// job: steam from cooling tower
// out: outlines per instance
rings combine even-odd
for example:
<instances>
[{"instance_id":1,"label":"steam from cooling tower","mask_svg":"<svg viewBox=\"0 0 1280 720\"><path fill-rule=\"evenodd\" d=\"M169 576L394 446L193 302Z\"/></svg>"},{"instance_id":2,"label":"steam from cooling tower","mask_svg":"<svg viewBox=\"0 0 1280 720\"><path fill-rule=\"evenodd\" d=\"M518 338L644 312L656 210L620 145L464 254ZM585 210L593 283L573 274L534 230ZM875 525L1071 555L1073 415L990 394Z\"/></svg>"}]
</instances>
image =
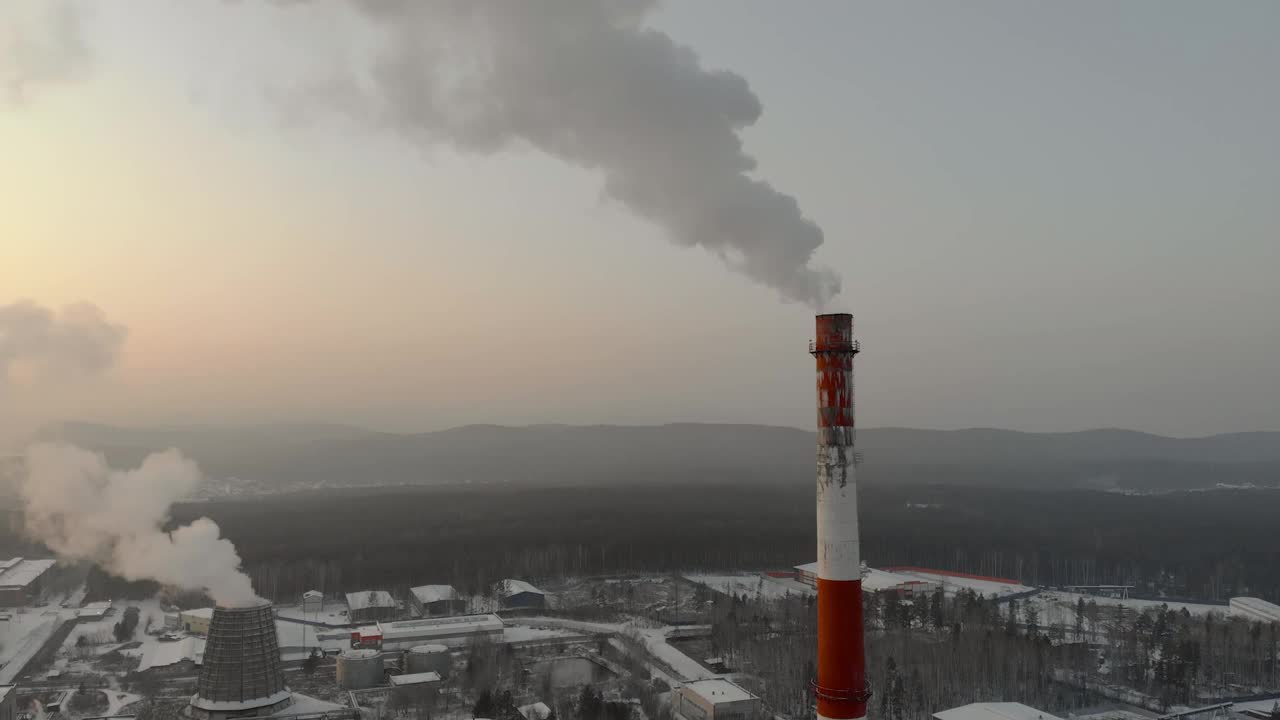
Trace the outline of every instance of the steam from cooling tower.
<instances>
[{"instance_id":1,"label":"steam from cooling tower","mask_svg":"<svg viewBox=\"0 0 1280 720\"><path fill-rule=\"evenodd\" d=\"M23 301L0 306L0 387L20 376L60 378L70 375L99 373L113 365L127 334L123 326L109 322L98 306L87 303L69 305L58 312L31 301Z\"/></svg>"},{"instance_id":2,"label":"steam from cooling tower","mask_svg":"<svg viewBox=\"0 0 1280 720\"><path fill-rule=\"evenodd\" d=\"M101 455L65 444L42 444L31 447L26 454L26 473L20 483L27 533L65 559L93 561L115 575L131 580L148 579L189 589L208 591L219 605L238 607L260 603L248 578L240 569L240 559L231 541L221 537L217 524L205 517L167 533L162 530L174 502L194 491L201 478L198 467L175 449L149 455L136 470L112 470Z\"/></svg>"},{"instance_id":3,"label":"steam from cooling tower","mask_svg":"<svg viewBox=\"0 0 1280 720\"><path fill-rule=\"evenodd\" d=\"M643 23L655 4L650 0L550 0L534 2L501 0L349 0L376 27L379 36L368 63L307 92L291 92L281 101L297 115L332 109L429 146L444 144L467 151L486 153L526 144L574 165L603 173L604 195L659 226L677 245L701 247L718 255L730 268L777 290L785 298L820 307L840 291L840 279L830 271L811 266L812 255L824 240L822 229L803 215L796 200L752 175L757 162L744 151L740 131L754 124L762 114L762 104L743 77L729 71L705 69L694 51ZM298 0L288 5L319 4Z\"/></svg>"},{"instance_id":4,"label":"steam from cooling tower","mask_svg":"<svg viewBox=\"0 0 1280 720\"><path fill-rule=\"evenodd\" d=\"M79 15L68 0L4 0L0 5L0 106L21 104L42 86L63 81L75 76L87 62L87 51L82 39Z\"/></svg>"}]
</instances>

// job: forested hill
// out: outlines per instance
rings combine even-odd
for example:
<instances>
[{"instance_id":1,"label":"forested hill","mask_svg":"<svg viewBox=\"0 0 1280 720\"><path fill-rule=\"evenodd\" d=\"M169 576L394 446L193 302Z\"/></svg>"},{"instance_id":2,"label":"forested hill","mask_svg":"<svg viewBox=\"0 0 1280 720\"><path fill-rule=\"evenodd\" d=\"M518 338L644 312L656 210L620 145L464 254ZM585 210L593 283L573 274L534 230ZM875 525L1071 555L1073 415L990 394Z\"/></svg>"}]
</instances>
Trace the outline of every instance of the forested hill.
<instances>
[{"instance_id":1,"label":"forested hill","mask_svg":"<svg viewBox=\"0 0 1280 720\"><path fill-rule=\"evenodd\" d=\"M685 482L689 483L800 484L812 482L815 434L798 429L757 425L681 424L650 426L473 425L433 433L394 434L336 425L207 426L156 428L123 428L81 423L66 423L43 430L40 439L61 439L102 451L117 465L135 463L150 451L176 446L195 459L211 478L237 478L268 489L331 486L475 483L594 485ZM1071 433L1028 433L991 429L944 431L872 427L858 432L858 445L865 458L859 478L867 484L946 484L1150 490L1201 488L1228 485L1280 486L1280 433L1244 433L1189 439L1171 438L1124 430L1095 430Z\"/></svg>"}]
</instances>

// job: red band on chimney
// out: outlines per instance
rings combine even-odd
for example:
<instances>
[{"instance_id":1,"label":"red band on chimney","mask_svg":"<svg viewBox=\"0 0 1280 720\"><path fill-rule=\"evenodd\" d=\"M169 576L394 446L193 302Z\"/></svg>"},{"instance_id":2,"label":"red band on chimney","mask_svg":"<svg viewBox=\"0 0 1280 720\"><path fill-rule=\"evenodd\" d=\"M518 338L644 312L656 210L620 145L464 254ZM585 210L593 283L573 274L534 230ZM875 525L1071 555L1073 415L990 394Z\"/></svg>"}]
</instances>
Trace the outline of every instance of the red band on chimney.
<instances>
[{"instance_id":1,"label":"red band on chimney","mask_svg":"<svg viewBox=\"0 0 1280 720\"><path fill-rule=\"evenodd\" d=\"M866 717L866 694L865 659L861 581L833 581L819 578L817 582L818 600L818 657L816 687L817 712L820 717L841 720Z\"/></svg>"}]
</instances>

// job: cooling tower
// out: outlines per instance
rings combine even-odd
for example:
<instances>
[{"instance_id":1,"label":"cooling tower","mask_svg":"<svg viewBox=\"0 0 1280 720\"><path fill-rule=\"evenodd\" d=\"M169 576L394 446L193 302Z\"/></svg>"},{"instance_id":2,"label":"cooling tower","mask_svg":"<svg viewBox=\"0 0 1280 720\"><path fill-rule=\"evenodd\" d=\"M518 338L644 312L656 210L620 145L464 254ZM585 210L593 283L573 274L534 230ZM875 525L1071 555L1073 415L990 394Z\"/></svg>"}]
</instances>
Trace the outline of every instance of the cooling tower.
<instances>
[{"instance_id":1,"label":"cooling tower","mask_svg":"<svg viewBox=\"0 0 1280 720\"><path fill-rule=\"evenodd\" d=\"M193 696L188 711L189 716L198 720L222 720L263 717L279 712L290 705L292 696L285 684L283 667L277 639L274 613L271 604L240 608L217 607L212 616L199 677L197 694Z\"/></svg>"}]
</instances>

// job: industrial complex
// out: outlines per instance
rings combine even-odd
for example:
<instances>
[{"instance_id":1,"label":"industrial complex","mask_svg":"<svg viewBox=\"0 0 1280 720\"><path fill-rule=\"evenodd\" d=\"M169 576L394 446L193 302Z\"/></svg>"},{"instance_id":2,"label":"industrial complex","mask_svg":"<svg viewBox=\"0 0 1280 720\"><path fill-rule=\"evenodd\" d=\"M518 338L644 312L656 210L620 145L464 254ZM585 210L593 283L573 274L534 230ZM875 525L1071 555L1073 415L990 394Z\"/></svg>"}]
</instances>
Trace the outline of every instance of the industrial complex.
<instances>
[{"instance_id":1,"label":"industrial complex","mask_svg":"<svg viewBox=\"0 0 1280 720\"><path fill-rule=\"evenodd\" d=\"M892 660L868 664L868 650L894 632L918 632L929 653L958 652L965 622L999 628L1001 642L1056 648L1080 661L1072 668L1039 668L1038 680L1101 703L1088 720L1168 720L1199 715L1271 720L1267 700L1280 701L1280 687L1222 672L1220 686L1194 688L1194 697L1214 700L1201 707L1177 706L1122 684L1097 682L1117 668L1143 674L1142 659L1114 648L1145 642L1118 632L1126 616L1144 618L1127 626L1166 635L1154 656L1169 674L1168 654L1183 650L1170 621L1248 629L1256 659L1253 677L1278 672L1280 606L1255 597L1235 597L1228 605L1135 597L1130 585L1032 587L1013 579L910 566L872 567L863 561L859 532L854 364L861 349L849 314L822 314L809 349L816 363L815 560L780 569L601 577L506 577L478 588L457 578L406 578L393 586L315 589L272 601L226 606L170 588L147 600L87 597L85 585L68 590L53 559L12 558L0 566L0 720L246 720L378 720L384 717L509 720L855 720L883 713L887 720L1058 720L1066 716L964 687L965 704L920 712L925 678ZM988 630L981 643L957 659L967 665L997 665L996 635ZM947 602L963 611L953 625L940 620ZM903 710L913 692L915 716Z\"/></svg>"}]
</instances>

